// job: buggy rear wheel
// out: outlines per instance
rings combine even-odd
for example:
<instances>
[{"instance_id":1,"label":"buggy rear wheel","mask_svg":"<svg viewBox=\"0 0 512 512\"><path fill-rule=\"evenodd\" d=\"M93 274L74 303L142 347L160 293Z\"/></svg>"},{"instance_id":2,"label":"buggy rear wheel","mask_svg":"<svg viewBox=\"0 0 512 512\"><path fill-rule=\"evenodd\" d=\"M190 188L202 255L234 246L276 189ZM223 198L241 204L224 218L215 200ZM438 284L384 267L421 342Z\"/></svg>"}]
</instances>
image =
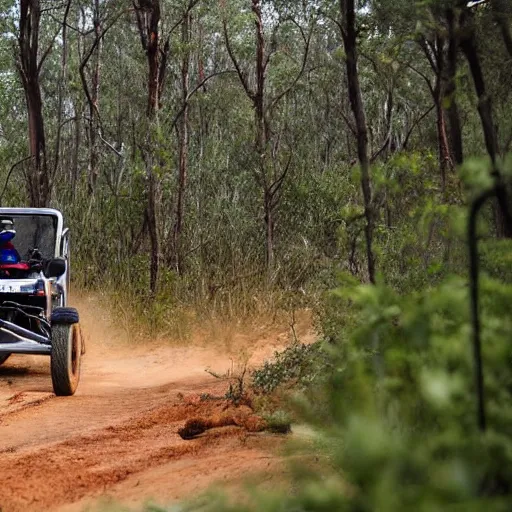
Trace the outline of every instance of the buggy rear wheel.
<instances>
[{"instance_id":1,"label":"buggy rear wheel","mask_svg":"<svg viewBox=\"0 0 512 512\"><path fill-rule=\"evenodd\" d=\"M0 365L1 365L9 358L11 354L1 354L0 357Z\"/></svg>"},{"instance_id":2,"label":"buggy rear wheel","mask_svg":"<svg viewBox=\"0 0 512 512\"><path fill-rule=\"evenodd\" d=\"M78 385L80 374L81 353L82 353L80 329L78 324L73 324L57 323L52 326L51 374L54 392L58 396L70 396L74 394Z\"/></svg>"}]
</instances>

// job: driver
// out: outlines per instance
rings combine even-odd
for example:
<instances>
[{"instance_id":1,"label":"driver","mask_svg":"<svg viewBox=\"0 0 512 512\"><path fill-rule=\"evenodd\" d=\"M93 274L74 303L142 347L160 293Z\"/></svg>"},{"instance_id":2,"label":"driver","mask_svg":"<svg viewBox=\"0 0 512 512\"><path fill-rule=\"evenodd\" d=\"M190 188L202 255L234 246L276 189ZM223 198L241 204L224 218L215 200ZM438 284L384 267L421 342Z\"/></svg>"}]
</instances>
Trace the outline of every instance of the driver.
<instances>
[{"instance_id":1,"label":"driver","mask_svg":"<svg viewBox=\"0 0 512 512\"><path fill-rule=\"evenodd\" d=\"M0 218L0 265L11 265L20 263L21 259L20 255L11 241L16 235L13 218Z\"/></svg>"}]
</instances>

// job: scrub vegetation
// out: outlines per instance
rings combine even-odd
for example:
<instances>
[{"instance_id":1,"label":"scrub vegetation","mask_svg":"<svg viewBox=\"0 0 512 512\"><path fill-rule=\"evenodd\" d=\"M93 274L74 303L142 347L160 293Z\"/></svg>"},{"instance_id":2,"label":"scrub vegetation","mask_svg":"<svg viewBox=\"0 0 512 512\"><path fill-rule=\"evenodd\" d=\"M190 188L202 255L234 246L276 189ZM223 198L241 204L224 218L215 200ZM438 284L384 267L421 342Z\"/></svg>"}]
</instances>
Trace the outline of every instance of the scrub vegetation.
<instances>
[{"instance_id":1,"label":"scrub vegetation","mask_svg":"<svg viewBox=\"0 0 512 512\"><path fill-rule=\"evenodd\" d=\"M257 495L242 504L211 497L191 505L193 509L289 511L354 510L508 510L512 501L511 383L512 275L511 153L512 5L504 0L338 0L136 0L127 3L114 0L0 0L0 204L50 206L63 210L72 228L75 287L104 292L126 322L138 322L161 334L173 333L199 317L245 318L313 308L321 340L308 346L295 339L289 348L250 374L252 390L268 399L285 388L290 410L267 411L267 425L286 432L291 417L310 423L315 434L313 451L322 459L322 471L298 470L290 493Z\"/></svg>"}]
</instances>

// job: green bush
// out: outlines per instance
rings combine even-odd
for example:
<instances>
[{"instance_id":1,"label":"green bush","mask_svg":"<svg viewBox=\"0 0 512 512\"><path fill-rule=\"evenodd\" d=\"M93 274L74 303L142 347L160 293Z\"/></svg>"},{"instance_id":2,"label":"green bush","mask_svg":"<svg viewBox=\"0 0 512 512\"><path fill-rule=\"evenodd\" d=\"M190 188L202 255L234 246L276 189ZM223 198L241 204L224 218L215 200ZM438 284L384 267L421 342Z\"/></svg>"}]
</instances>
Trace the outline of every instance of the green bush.
<instances>
[{"instance_id":1,"label":"green bush","mask_svg":"<svg viewBox=\"0 0 512 512\"><path fill-rule=\"evenodd\" d=\"M300 389L310 386L313 382L317 382L330 371L327 355L321 342L317 342L312 344L295 343L281 352L275 352L273 360L264 362L263 366L253 371L252 376L252 383L254 390L266 393L272 393L278 386L288 383L293 383L294 387Z\"/></svg>"},{"instance_id":2,"label":"green bush","mask_svg":"<svg viewBox=\"0 0 512 512\"><path fill-rule=\"evenodd\" d=\"M509 510L512 503L512 441L509 434L512 421L512 348L508 340L512 327L512 286L484 277L481 284L483 327L482 335L488 429L482 433L477 426L470 321L467 282L453 277L432 289L401 295L385 285L344 287L333 293L340 300L350 300L357 322L343 342L323 345L324 357L332 362L320 395L313 399L301 398L303 417L313 428L324 459L328 461L328 471L320 473L306 467L294 474L291 493L271 495L255 492L247 503L231 503L220 497L191 505L192 510L247 511L380 511L413 510L426 511L449 510ZM295 361L294 356L304 354L305 347L294 347L280 357L257 376L263 381L271 368L279 375L287 375L289 361Z\"/></svg>"}]
</instances>

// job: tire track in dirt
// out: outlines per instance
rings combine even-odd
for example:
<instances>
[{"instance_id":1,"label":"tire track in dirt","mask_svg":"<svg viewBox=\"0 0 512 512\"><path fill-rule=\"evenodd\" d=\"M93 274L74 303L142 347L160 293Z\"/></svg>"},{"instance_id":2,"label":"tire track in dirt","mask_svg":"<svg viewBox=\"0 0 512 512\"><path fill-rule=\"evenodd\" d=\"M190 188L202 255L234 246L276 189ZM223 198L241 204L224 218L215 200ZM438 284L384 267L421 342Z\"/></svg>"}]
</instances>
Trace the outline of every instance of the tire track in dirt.
<instances>
[{"instance_id":1,"label":"tire track in dirt","mask_svg":"<svg viewBox=\"0 0 512 512\"><path fill-rule=\"evenodd\" d=\"M0 462L3 492L0 501L3 511L24 511L30 508L45 509L63 503L75 501L87 495L93 495L112 485L124 480L129 476L189 455L196 455L208 448L212 449L227 437L242 438L245 432L239 427L228 427L211 432L200 438L185 442L178 436L177 431L186 419L200 415L214 416L225 412L226 404L213 404L175 404L158 408L119 424L111 426L90 434L77 436L66 441L49 445L32 450L3 453ZM56 475L59 479L48 484L49 475Z\"/></svg>"},{"instance_id":2,"label":"tire track in dirt","mask_svg":"<svg viewBox=\"0 0 512 512\"><path fill-rule=\"evenodd\" d=\"M279 457L268 453L275 452L282 440L264 434L248 435L244 420L251 412L243 408L236 410L224 400L201 400L200 395L221 396L226 392L226 383L215 379L203 371L208 367L224 371L232 365L230 358L244 350L253 360L265 358L287 341L286 327L263 329L251 336L228 332L229 344L205 344L200 338L191 341L187 347L165 343L134 344L125 342L125 333L113 328L105 312L87 297L77 301L87 339L87 353L83 361L82 378L77 394L69 399L52 395L48 358L13 356L0 370L0 472L2 476L1 511L6 512L54 510L62 506L63 511L77 511L94 502L97 497L108 495L123 503L140 504L149 494L161 500L173 500L204 489L218 479L227 481L239 478L239 474L263 470L279 462ZM226 414L231 418L223 424L235 424L213 429L190 441L182 440L178 433L188 419L204 418L213 425L221 425ZM305 336L309 331L309 320L298 328Z\"/></svg>"}]
</instances>

